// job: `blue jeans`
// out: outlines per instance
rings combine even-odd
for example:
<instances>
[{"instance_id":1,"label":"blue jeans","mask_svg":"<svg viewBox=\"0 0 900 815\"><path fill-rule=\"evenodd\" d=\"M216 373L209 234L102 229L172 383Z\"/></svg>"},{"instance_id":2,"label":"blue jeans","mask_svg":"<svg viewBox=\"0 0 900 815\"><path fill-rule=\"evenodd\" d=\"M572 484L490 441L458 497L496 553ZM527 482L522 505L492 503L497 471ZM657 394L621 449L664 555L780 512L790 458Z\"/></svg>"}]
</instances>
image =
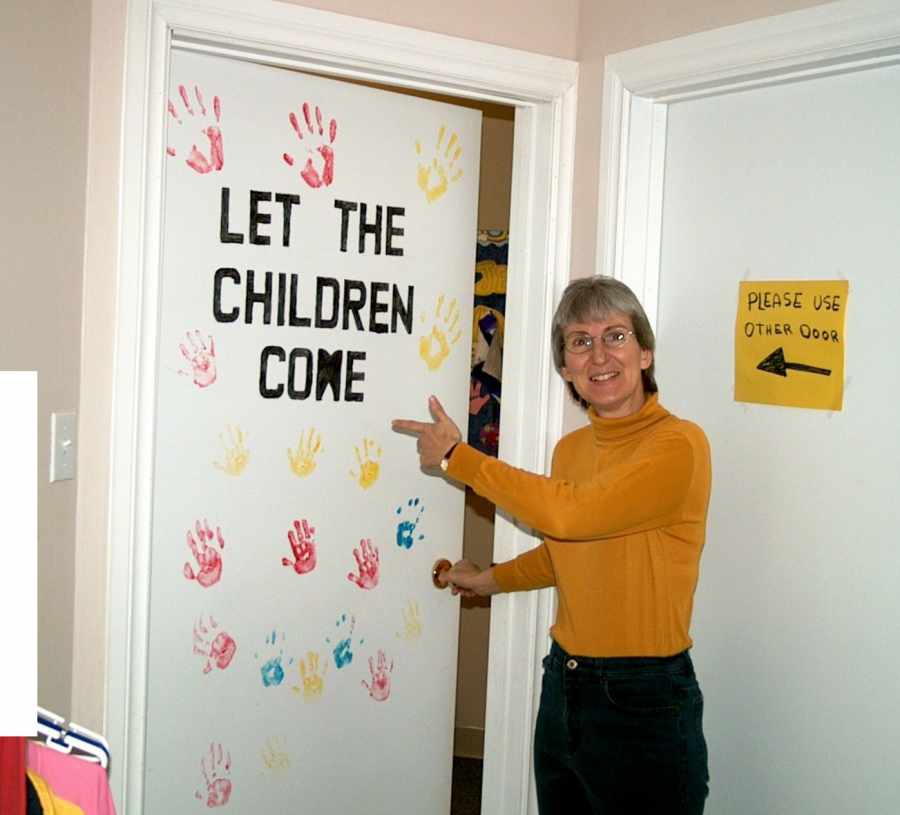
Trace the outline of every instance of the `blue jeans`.
<instances>
[{"instance_id":1,"label":"blue jeans","mask_svg":"<svg viewBox=\"0 0 900 815\"><path fill-rule=\"evenodd\" d=\"M535 775L540 815L701 815L708 792L707 748L702 729L703 698L687 651L672 657L587 658L569 655L554 642L544 662L543 686L535 736Z\"/></svg>"}]
</instances>

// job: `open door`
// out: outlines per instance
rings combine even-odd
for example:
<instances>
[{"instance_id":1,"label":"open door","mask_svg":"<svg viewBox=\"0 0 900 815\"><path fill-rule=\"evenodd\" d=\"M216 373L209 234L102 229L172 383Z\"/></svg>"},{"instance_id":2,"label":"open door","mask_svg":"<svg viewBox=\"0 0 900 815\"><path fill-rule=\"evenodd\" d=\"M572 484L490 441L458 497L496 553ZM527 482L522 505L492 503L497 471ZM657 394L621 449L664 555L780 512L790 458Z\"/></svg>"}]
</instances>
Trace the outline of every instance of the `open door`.
<instances>
[{"instance_id":1,"label":"open door","mask_svg":"<svg viewBox=\"0 0 900 815\"><path fill-rule=\"evenodd\" d=\"M177 50L172 51L168 98L159 111L167 123L157 367L143 812L174 812L220 806L234 811L441 812L449 811L459 603L431 583L435 559L461 557L464 492L419 470L414 440L390 432L392 417L425 417L427 397L438 393L463 428L466 419L481 112L234 59Z\"/></svg>"},{"instance_id":2,"label":"open door","mask_svg":"<svg viewBox=\"0 0 900 815\"><path fill-rule=\"evenodd\" d=\"M507 299L502 458L518 466L544 472L562 425L564 394L551 363L546 327L567 273L578 65L570 61L282 3L211 0L200 9L190 0L136 0L128 5L118 271L105 290L115 290L114 318L91 323L115 347L109 493L108 631L106 652L80 661L104 672L103 703L111 748L110 782L121 810L138 814L170 794L188 807L205 807L228 764L231 807L245 783L267 801L264 773L309 778L325 811L362 808L440 812L449 782L457 604L429 587L410 607L412 580L427 581L434 555L454 558L460 530L440 523L442 509L462 520L453 487L418 475L409 441L384 432L390 416L424 410L423 398L447 376L450 412L464 420L468 361L464 333L453 343L451 304L456 298L460 326L469 321L475 201L461 193L474 176L466 126L437 105L410 117L372 93L363 128L354 125L353 105L311 83L264 100L248 78L252 68L307 82L288 68L495 101L516 107L509 269L518 280ZM517 814L529 807L530 744L551 603L537 594L498 598L492 609L483 802L485 812ZM448 231L445 214L454 199L465 217L465 297L441 276L457 250L436 240ZM493 558L506 559L534 546L532 537L507 519L497 520ZM364 590L349 578L366 538L379 548L379 586ZM332 656L319 702L303 703L299 659L316 688L308 651ZM319 278L324 299L336 292L352 297L334 328L314 325ZM245 684L206 704L197 691L222 685L246 658ZM255 592L269 608L295 608L296 620L241 607L241 591ZM203 568L187 540L189 530L200 555L223 566L217 583L197 584ZM105 599L81 595L75 611L86 631ZM316 529L317 567L301 574L307 564L303 520ZM205 248L202 257L179 257L168 231ZM369 655L376 675L392 677L390 699L374 700ZM412 546L397 545L397 526L414 522L424 505ZM337 669L333 649L349 637L354 661ZM316 469L308 476L294 475L287 450L301 473L319 435ZM271 500L274 480L287 477L291 492L285 505ZM428 645L417 652L405 637L418 619ZM316 577L331 586L319 605L307 592ZM342 684L349 695L346 711L325 701ZM291 703L307 717L301 732L287 726ZM379 502L394 514L360 531ZM232 720L260 721L255 744ZM268 118L231 120L240 103ZM388 327L386 332L357 330L356 319ZM271 314L265 319L266 272L271 272ZM263 405L265 421L247 424L255 403ZM366 203L364 249L359 253L361 204ZM85 561L103 554L102 541L84 549ZM343 420L344 411L366 417L364 427ZM391 133L388 146L374 150L376 133ZM216 382L206 383L214 343ZM169 665L170 654L189 667L189 675ZM412 332L404 327L411 285ZM390 152L411 163L397 173ZM371 189L355 185L364 172L372 175ZM244 517L251 497L261 516ZM380 253L374 247L381 204ZM389 598L391 580L405 591ZM250 535L264 525L274 537ZM262 555L267 541L282 551ZM106 398L97 388L81 399ZM347 216L347 252L340 231ZM183 619L174 611L187 595Z\"/></svg>"}]
</instances>

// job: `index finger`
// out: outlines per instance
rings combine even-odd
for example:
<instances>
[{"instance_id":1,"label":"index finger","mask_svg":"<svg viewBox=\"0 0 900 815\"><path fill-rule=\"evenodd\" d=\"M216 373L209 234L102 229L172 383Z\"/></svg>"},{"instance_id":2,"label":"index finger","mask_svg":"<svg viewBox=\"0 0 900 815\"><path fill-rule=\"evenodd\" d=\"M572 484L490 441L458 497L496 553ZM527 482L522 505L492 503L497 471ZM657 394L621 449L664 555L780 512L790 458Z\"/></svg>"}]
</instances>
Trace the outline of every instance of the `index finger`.
<instances>
[{"instance_id":1,"label":"index finger","mask_svg":"<svg viewBox=\"0 0 900 815\"><path fill-rule=\"evenodd\" d=\"M440 401L436 396L432 395L429 399L429 409L438 421L450 420L450 418L444 409Z\"/></svg>"},{"instance_id":2,"label":"index finger","mask_svg":"<svg viewBox=\"0 0 900 815\"><path fill-rule=\"evenodd\" d=\"M418 435L429 429L433 424L419 421L411 420L396 419L392 421L392 430L406 431Z\"/></svg>"}]
</instances>

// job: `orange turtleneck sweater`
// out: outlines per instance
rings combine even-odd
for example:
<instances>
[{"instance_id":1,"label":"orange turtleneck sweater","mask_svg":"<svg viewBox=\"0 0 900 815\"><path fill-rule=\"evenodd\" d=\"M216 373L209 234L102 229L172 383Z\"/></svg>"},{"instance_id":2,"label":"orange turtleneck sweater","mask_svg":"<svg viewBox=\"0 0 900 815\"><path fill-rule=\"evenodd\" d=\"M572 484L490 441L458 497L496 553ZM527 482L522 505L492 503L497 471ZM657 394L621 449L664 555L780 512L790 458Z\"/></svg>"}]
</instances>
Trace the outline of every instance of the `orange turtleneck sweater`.
<instances>
[{"instance_id":1,"label":"orange turtleneck sweater","mask_svg":"<svg viewBox=\"0 0 900 815\"><path fill-rule=\"evenodd\" d=\"M564 436L555 448L550 478L515 468L460 443L449 461L448 473L543 535L544 544L494 568L494 579L505 592L556 586L559 606L551 635L567 653L584 656L670 656L691 647L689 628L705 533L711 478L708 440L698 426L668 413L653 393L637 413L621 419L604 419L589 409L590 425Z\"/></svg>"}]
</instances>

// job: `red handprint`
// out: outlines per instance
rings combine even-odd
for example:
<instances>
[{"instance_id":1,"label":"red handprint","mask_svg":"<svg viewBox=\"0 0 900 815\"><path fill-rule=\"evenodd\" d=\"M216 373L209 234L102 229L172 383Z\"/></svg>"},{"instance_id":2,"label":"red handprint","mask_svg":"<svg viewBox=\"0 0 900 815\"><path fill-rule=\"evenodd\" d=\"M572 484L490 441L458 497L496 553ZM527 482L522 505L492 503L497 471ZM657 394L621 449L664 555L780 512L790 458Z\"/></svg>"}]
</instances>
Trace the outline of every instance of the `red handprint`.
<instances>
[{"instance_id":1,"label":"red handprint","mask_svg":"<svg viewBox=\"0 0 900 815\"><path fill-rule=\"evenodd\" d=\"M378 549L373 546L370 539L361 539L359 549L354 548L353 552L359 574L348 573L347 578L363 589L371 589L378 585L380 560Z\"/></svg>"},{"instance_id":2,"label":"red handprint","mask_svg":"<svg viewBox=\"0 0 900 815\"><path fill-rule=\"evenodd\" d=\"M390 688L391 679L390 674L393 669L393 659L388 667L387 661L383 651L379 649L377 653L377 668L373 663L372 657L369 658L369 666L372 679L371 686L363 679L361 684L368 690L370 697L376 701L386 701L390 695L391 687Z\"/></svg>"},{"instance_id":3,"label":"red handprint","mask_svg":"<svg viewBox=\"0 0 900 815\"><path fill-rule=\"evenodd\" d=\"M201 767L206 787L206 805L211 808L228 804L232 790L232 783L229 777L230 773L230 756L229 752L224 752L221 744L210 743L209 754L201 759ZM195 797L200 800L204 800L204 796L199 790L195 792Z\"/></svg>"},{"instance_id":4,"label":"red handprint","mask_svg":"<svg viewBox=\"0 0 900 815\"><path fill-rule=\"evenodd\" d=\"M202 616L194 627L193 632L193 652L198 655L207 658L202 673L209 673L214 665L222 670L228 667L236 651L236 644L233 638L225 632L219 632L210 643L210 638L218 625L214 618L210 616L208 625L204 622Z\"/></svg>"},{"instance_id":5,"label":"red handprint","mask_svg":"<svg viewBox=\"0 0 900 815\"><path fill-rule=\"evenodd\" d=\"M196 330L185 332L190 348L183 343L179 344L181 354L191 367L191 370L179 370L179 374L192 376L194 384L201 388L207 387L215 382L217 377L215 358L215 348L212 336L208 335L209 345L204 341L200 331Z\"/></svg>"},{"instance_id":6,"label":"red handprint","mask_svg":"<svg viewBox=\"0 0 900 815\"><path fill-rule=\"evenodd\" d=\"M221 170L224 164L224 159L221 130L218 125L221 117L221 103L218 96L213 96L213 112L216 122L200 128L199 132L208 139L208 157L198 149L197 144L191 142L192 135L188 133L186 144L191 143L185 163L197 173L202 174ZM198 116L184 85L179 85L178 90L185 112L192 117ZM195 85L193 89L197 107L202 117L207 117L208 113L199 87ZM170 116L180 128L183 123L174 103L169 99L167 107ZM178 152L171 144L167 149L167 154L174 157ZM174 135L170 129L170 136Z\"/></svg>"},{"instance_id":7,"label":"red handprint","mask_svg":"<svg viewBox=\"0 0 900 815\"><path fill-rule=\"evenodd\" d=\"M313 570L316 566L316 546L314 538L315 528L310 526L307 520L303 518L302 522L295 520L293 524L293 530L288 530L288 538L294 558L293 561L286 557L282 557L282 564L293 568L297 574L305 574Z\"/></svg>"},{"instance_id":8,"label":"red handprint","mask_svg":"<svg viewBox=\"0 0 900 815\"><path fill-rule=\"evenodd\" d=\"M331 185L334 175L334 153L331 145L336 140L337 122L332 117L328 127L328 140L326 144L322 113L319 107L315 106L315 123L312 118L309 102L303 102L302 110L307 132L306 137L296 114L292 111L288 117L291 125L298 138L305 142L308 154L305 165L300 174L304 181L312 188ZM295 163L294 157L285 151L282 159L292 168ZM320 156L322 165L321 172L317 170L313 160L316 152Z\"/></svg>"},{"instance_id":9,"label":"red handprint","mask_svg":"<svg viewBox=\"0 0 900 815\"><path fill-rule=\"evenodd\" d=\"M187 533L187 543L200 569L196 574L189 562L185 562L183 569L184 576L190 580L195 580L203 587L210 587L219 581L222 571L222 562L219 550L224 548L225 544L219 527L213 532L204 518L203 525L198 520L195 524L196 540L190 529ZM219 548L208 544L214 540Z\"/></svg>"}]
</instances>

